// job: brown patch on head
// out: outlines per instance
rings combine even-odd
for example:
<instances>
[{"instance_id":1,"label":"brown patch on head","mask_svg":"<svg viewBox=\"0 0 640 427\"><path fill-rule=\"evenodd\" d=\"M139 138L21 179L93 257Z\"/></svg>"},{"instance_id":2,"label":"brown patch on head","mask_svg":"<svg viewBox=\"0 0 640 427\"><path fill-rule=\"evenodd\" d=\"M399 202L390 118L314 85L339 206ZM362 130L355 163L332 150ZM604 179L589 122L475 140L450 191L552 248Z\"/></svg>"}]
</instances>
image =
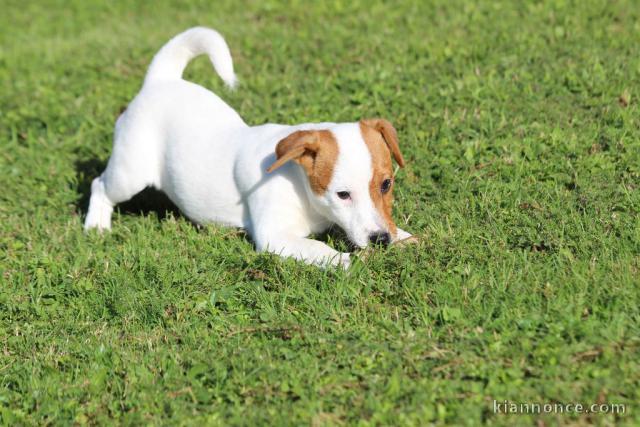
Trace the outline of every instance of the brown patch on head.
<instances>
[{"instance_id":1,"label":"brown patch on head","mask_svg":"<svg viewBox=\"0 0 640 427\"><path fill-rule=\"evenodd\" d=\"M276 147L276 152L277 160L266 172L272 172L289 161L292 160L302 166L308 175L310 186L313 192L319 195L323 194L326 190L331 180L338 155L338 144L333 134L327 130L301 130L293 133L280 141Z\"/></svg>"},{"instance_id":2,"label":"brown patch on head","mask_svg":"<svg viewBox=\"0 0 640 427\"><path fill-rule=\"evenodd\" d=\"M360 128L363 139L371 154L373 175L369 185L370 195L375 207L379 212L387 224L389 231L395 239L397 232L397 228L392 218L391 213L393 201L392 191L393 189L393 171L391 159L391 153L400 166L404 167L404 160L400 151L396 132L391 123L383 119L368 119L360 121ZM383 193L381 187L386 179L391 179L391 187L387 192Z\"/></svg>"}]
</instances>

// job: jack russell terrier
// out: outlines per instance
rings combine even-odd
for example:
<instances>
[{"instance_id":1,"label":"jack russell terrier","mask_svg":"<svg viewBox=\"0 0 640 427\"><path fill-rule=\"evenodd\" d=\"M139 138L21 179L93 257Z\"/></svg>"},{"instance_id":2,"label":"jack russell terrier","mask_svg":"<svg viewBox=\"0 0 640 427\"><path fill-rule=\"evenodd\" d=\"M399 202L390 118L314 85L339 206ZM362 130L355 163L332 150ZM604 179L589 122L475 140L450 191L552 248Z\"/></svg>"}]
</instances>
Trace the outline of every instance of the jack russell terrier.
<instances>
[{"instance_id":1,"label":"jack russell terrier","mask_svg":"<svg viewBox=\"0 0 640 427\"><path fill-rule=\"evenodd\" d=\"M247 229L258 251L266 251L318 265L350 266L350 254L338 252L322 242L306 238L313 233L320 233L337 223L354 245L362 248L371 243L389 244L410 238L410 234L394 225L391 213L394 178L391 154L400 167L404 166L395 129L386 119L368 119L353 123L310 123L295 125L268 124L249 127L236 112L215 94L200 86L182 79L183 70L194 57L206 53L223 81L232 89L236 83L230 51L223 37L214 30L199 27L187 30L170 40L153 58L141 90L116 122L113 151L105 171L92 182L89 208L84 225L85 229L109 230L114 206L129 199L148 186L161 190L195 223L215 223Z\"/></svg>"}]
</instances>

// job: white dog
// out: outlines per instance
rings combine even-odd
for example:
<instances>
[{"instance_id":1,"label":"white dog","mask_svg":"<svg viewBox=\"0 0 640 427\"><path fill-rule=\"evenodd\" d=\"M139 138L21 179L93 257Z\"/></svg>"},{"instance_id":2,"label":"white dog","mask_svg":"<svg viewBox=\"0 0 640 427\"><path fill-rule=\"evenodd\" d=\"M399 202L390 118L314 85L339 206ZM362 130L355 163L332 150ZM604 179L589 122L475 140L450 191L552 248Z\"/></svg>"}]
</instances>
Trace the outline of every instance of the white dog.
<instances>
[{"instance_id":1,"label":"white dog","mask_svg":"<svg viewBox=\"0 0 640 427\"><path fill-rule=\"evenodd\" d=\"M404 162L393 126L384 119L371 119L353 123L313 123L294 125L269 124L251 127L230 107L216 95L200 86L182 79L182 72L191 59L203 53L208 55L216 71L228 86L233 87L236 81L229 49L221 35L211 29L193 28L171 39L154 57L139 93L116 122L113 153L103 174L92 182L89 208L84 228L110 229L113 206L129 199L148 186L163 190L186 216L197 223L215 223L247 229L259 251L267 251L319 265L350 266L349 254L337 252L322 242L306 238L309 234L322 232L334 224L339 225L355 245L365 248L370 242L387 244L409 238L410 234L396 227L391 217L393 174L391 154L402 168Z\"/></svg>"}]
</instances>

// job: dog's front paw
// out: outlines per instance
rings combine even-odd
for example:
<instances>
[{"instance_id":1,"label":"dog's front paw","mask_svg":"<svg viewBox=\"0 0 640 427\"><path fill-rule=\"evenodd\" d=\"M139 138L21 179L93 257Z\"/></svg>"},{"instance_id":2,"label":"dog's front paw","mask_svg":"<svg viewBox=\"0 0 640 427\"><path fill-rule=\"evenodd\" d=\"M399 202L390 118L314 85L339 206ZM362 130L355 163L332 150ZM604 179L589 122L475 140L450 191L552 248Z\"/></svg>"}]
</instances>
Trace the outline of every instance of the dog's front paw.
<instances>
[{"instance_id":1,"label":"dog's front paw","mask_svg":"<svg viewBox=\"0 0 640 427\"><path fill-rule=\"evenodd\" d=\"M392 243L394 245L403 246L420 243L418 238L403 230L398 228L396 236Z\"/></svg>"},{"instance_id":2,"label":"dog's front paw","mask_svg":"<svg viewBox=\"0 0 640 427\"><path fill-rule=\"evenodd\" d=\"M411 245L413 244L417 244L421 241L415 236L410 236L403 239L400 239L393 242L393 245L402 247L403 246Z\"/></svg>"},{"instance_id":3,"label":"dog's front paw","mask_svg":"<svg viewBox=\"0 0 640 427\"><path fill-rule=\"evenodd\" d=\"M349 253L340 253L334 259L332 263L335 267L339 267L345 270L348 270L351 265L351 257Z\"/></svg>"}]
</instances>

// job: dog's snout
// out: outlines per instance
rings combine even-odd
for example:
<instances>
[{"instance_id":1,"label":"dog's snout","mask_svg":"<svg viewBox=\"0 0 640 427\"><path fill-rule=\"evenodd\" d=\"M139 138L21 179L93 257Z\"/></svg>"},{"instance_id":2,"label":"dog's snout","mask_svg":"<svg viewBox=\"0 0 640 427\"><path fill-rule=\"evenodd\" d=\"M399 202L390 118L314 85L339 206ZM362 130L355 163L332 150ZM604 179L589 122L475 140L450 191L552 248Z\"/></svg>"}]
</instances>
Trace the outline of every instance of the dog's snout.
<instances>
[{"instance_id":1,"label":"dog's snout","mask_svg":"<svg viewBox=\"0 0 640 427\"><path fill-rule=\"evenodd\" d=\"M377 233L372 233L369 235L369 239L370 243L374 244L378 244L387 245L391 242L391 237L389 233L387 232L375 232Z\"/></svg>"}]
</instances>

